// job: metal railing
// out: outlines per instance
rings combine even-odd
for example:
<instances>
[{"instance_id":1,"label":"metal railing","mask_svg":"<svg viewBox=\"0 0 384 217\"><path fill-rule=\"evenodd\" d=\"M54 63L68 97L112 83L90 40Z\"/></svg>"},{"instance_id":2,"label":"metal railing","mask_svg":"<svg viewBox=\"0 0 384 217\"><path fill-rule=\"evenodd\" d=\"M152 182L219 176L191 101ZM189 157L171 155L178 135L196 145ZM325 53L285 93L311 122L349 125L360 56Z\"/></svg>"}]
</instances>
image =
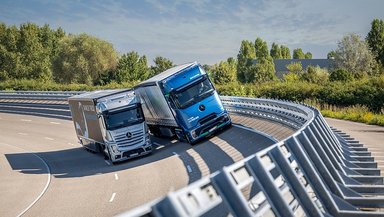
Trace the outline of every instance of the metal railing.
<instances>
[{"instance_id":1,"label":"metal railing","mask_svg":"<svg viewBox=\"0 0 384 217\"><path fill-rule=\"evenodd\" d=\"M4 99L25 100L49 100L62 101L66 101L68 97L79 94L84 93L80 91L0 91L0 99Z\"/></svg>"},{"instance_id":2,"label":"metal railing","mask_svg":"<svg viewBox=\"0 0 384 217\"><path fill-rule=\"evenodd\" d=\"M276 216L384 216L381 210L384 206L384 181L376 164L367 149L357 142L341 132L330 128L318 110L312 107L285 101L236 97L221 97L224 105L230 113L265 119L283 124L289 127L296 129L295 133L286 139L218 171L164 197L122 214L120 216L222 216L230 214L234 216L261 216L265 215ZM49 98L42 92L38 92L33 98ZM51 97L54 99L64 97L64 93L59 92L60 97ZM22 93L24 98L28 93ZM4 96L0 92L0 99ZM8 98L10 93L5 93Z\"/></svg>"}]
</instances>

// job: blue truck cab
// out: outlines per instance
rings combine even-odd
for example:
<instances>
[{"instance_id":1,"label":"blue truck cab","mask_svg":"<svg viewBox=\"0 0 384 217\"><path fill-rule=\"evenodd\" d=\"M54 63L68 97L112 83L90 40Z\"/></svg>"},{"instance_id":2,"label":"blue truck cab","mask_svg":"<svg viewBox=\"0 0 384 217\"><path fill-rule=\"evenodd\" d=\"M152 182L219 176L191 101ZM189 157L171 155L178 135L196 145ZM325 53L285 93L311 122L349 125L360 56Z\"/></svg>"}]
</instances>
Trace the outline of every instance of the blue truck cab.
<instances>
[{"instance_id":1,"label":"blue truck cab","mask_svg":"<svg viewBox=\"0 0 384 217\"><path fill-rule=\"evenodd\" d=\"M231 120L226 110L223 106L218 94L208 76L202 67L196 62L176 66L141 83L134 88L137 95L141 98L144 115L150 130L155 135L171 136L176 135L179 140L194 143L199 140L210 135L223 128L231 125Z\"/></svg>"}]
</instances>

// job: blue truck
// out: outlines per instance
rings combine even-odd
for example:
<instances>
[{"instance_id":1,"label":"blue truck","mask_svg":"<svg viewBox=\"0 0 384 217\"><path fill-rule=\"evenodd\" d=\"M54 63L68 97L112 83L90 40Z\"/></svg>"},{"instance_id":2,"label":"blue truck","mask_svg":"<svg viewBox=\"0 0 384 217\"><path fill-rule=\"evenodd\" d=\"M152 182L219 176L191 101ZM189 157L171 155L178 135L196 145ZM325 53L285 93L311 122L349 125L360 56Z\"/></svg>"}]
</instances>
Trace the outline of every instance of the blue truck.
<instances>
[{"instance_id":1,"label":"blue truck","mask_svg":"<svg viewBox=\"0 0 384 217\"><path fill-rule=\"evenodd\" d=\"M135 92L142 102L142 107L150 132L156 136L161 136L172 137L176 135L179 140L192 144L203 138L209 136L222 129L231 125L231 119L227 111L223 106L218 94L204 69L197 63L197 62L193 62L174 67L163 72L141 83L134 87Z\"/></svg>"}]
</instances>

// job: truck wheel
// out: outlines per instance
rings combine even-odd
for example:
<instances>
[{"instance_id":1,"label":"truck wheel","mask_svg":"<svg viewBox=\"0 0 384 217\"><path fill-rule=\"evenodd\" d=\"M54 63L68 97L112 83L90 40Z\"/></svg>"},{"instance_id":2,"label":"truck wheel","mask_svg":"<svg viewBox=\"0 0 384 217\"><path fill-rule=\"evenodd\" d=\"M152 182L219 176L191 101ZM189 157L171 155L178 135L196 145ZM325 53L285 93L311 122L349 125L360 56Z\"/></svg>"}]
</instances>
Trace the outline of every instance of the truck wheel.
<instances>
[{"instance_id":1,"label":"truck wheel","mask_svg":"<svg viewBox=\"0 0 384 217\"><path fill-rule=\"evenodd\" d=\"M149 126L149 129L152 134L156 137L160 137L161 136L160 131L161 130L157 127L153 126Z\"/></svg>"}]
</instances>

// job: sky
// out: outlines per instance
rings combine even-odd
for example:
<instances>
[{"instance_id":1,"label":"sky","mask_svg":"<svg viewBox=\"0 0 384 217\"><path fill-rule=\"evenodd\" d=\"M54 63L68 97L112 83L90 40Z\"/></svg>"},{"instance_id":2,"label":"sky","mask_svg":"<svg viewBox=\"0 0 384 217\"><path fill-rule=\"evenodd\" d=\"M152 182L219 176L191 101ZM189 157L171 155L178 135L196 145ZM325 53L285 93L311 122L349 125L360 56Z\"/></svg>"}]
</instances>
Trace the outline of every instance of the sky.
<instances>
[{"instance_id":1,"label":"sky","mask_svg":"<svg viewBox=\"0 0 384 217\"><path fill-rule=\"evenodd\" d=\"M376 18L384 20L384 0L242 0L135 0L62 0L58 1L42 0L0 0L0 21L8 25L14 25L18 26L23 23L30 22L40 25L49 24L51 28L63 28L65 32L75 34L86 33L110 42L120 54L136 51L141 55L146 55L150 65L157 55L171 59L176 64L180 64L193 61L211 65L231 57L236 57L242 40L254 40L259 37L267 41L269 48L273 42L288 46L292 50L296 48L302 48L304 52L311 52L314 58L325 58L329 51L337 48L337 42L345 35L349 33L356 33L365 38L370 29L371 21Z\"/></svg>"}]
</instances>

